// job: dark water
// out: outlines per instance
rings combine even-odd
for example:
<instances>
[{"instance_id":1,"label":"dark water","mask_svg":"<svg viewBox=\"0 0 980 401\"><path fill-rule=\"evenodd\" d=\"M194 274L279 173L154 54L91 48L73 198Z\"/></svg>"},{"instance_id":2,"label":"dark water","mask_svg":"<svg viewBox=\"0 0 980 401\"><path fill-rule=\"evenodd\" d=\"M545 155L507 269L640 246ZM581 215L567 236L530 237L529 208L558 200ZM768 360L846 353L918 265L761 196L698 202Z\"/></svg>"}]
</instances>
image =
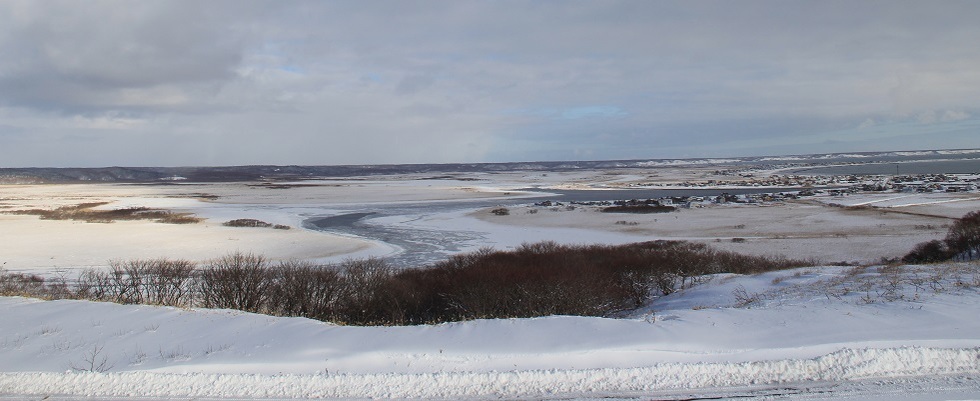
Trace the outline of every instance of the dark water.
<instances>
[{"instance_id":1,"label":"dark water","mask_svg":"<svg viewBox=\"0 0 980 401\"><path fill-rule=\"evenodd\" d=\"M316 229L323 230L334 229L353 226L358 221L368 216L376 214L375 212L363 212L359 213L353 213L307 219L304 224Z\"/></svg>"},{"instance_id":2,"label":"dark water","mask_svg":"<svg viewBox=\"0 0 980 401\"><path fill-rule=\"evenodd\" d=\"M865 164L834 166L822 166L803 168L791 171L795 174L831 175L879 175L902 174L940 174L944 173L957 174L963 174L980 173L980 158L970 160L938 160L903 162L887 162L872 164Z\"/></svg>"}]
</instances>

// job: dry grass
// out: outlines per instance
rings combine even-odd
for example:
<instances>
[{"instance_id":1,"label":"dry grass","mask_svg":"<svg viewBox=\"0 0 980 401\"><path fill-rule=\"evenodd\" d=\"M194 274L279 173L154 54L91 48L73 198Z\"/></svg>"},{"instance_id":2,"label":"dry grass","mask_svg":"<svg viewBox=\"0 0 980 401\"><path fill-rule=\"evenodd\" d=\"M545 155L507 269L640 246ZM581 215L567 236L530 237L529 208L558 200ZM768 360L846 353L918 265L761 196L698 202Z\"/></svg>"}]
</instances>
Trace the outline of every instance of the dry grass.
<instances>
[{"instance_id":1,"label":"dry grass","mask_svg":"<svg viewBox=\"0 0 980 401\"><path fill-rule=\"evenodd\" d=\"M3 213L22 215L34 215L46 220L69 220L82 221L90 223L111 223L122 220L152 220L160 223L177 224L190 224L200 222L204 220L189 213L179 213L143 207L137 207L107 210L93 209L107 204L110 202L95 202L93 203L83 203L76 205L60 207L52 210L38 209L31 209L7 211Z\"/></svg>"},{"instance_id":2,"label":"dry grass","mask_svg":"<svg viewBox=\"0 0 980 401\"><path fill-rule=\"evenodd\" d=\"M284 230L288 230L292 227L285 225L277 224L273 224L262 221L255 219L249 219L237 219L222 223L222 225L232 227L250 227L271 228Z\"/></svg>"}]
</instances>

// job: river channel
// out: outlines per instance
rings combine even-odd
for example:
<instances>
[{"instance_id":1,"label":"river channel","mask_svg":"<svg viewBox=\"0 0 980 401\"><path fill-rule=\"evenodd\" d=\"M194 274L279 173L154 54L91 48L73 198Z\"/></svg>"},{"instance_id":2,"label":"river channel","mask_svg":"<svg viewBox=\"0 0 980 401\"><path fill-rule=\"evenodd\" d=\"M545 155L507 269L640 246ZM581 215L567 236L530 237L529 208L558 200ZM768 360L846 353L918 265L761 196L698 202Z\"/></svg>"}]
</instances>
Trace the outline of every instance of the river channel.
<instances>
[{"instance_id":1,"label":"river channel","mask_svg":"<svg viewBox=\"0 0 980 401\"><path fill-rule=\"evenodd\" d=\"M437 229L426 226L411 225L411 221L422 220L435 215L449 214L496 206L510 207L548 200L555 202L589 202L688 196L717 196L723 193L734 194L745 194L775 192L796 192L798 188L696 189L646 189L612 190L545 190L528 188L520 190L532 193L528 196L486 200L471 200L411 203L374 204L362 207L349 208L339 213L310 217L304 221L304 228L373 240L397 247L400 251L386 257L387 262L398 267L416 267L442 260L449 256L481 243L487 233L476 229ZM392 224L391 220L399 220L400 224Z\"/></svg>"}]
</instances>

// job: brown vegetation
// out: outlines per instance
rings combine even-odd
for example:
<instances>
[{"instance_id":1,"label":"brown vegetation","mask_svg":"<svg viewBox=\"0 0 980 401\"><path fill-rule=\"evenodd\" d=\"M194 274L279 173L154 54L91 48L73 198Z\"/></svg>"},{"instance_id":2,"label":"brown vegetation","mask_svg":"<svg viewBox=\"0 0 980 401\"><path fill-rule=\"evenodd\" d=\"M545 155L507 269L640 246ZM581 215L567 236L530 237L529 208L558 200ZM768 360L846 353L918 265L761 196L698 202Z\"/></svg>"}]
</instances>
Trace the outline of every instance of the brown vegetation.
<instances>
[{"instance_id":1,"label":"brown vegetation","mask_svg":"<svg viewBox=\"0 0 980 401\"><path fill-rule=\"evenodd\" d=\"M702 244L672 241L657 241L626 245L567 246L549 242L528 244L509 252L484 249L474 253L458 255L423 269L396 270L379 259L349 260L341 264L324 266L294 261L273 264L261 256L238 253L209 261L198 267L189 261L161 259L113 262L108 270L90 270L81 275L74 286L33 276L0 274L0 294L55 298L76 298L123 303L226 308L283 316L301 316L342 324L365 325L426 324L482 318L507 318L558 315L611 316L636 308L658 294L668 294L693 283L696 277L720 272L753 273L809 265L806 261L747 256L712 249Z\"/></svg>"},{"instance_id":2,"label":"brown vegetation","mask_svg":"<svg viewBox=\"0 0 980 401\"><path fill-rule=\"evenodd\" d=\"M232 227L270 227L275 229L279 229L286 230L290 229L291 227L287 225L275 224L276 225L262 221L254 219L236 219L224 223L221 225Z\"/></svg>"},{"instance_id":3,"label":"brown vegetation","mask_svg":"<svg viewBox=\"0 0 980 401\"><path fill-rule=\"evenodd\" d=\"M52 210L34 209L7 211L3 213L22 215L35 215L48 220L73 220L94 223L110 223L120 220L153 220L160 223L179 224L197 223L204 220L187 213L179 213L143 207L139 207L105 210L98 210L93 208L107 204L110 202L96 202L60 207Z\"/></svg>"},{"instance_id":4,"label":"brown vegetation","mask_svg":"<svg viewBox=\"0 0 980 401\"><path fill-rule=\"evenodd\" d=\"M959 255L980 253L980 211L975 211L967 214L953 223L949 228L946 236L942 241L934 240L917 244L902 260L907 263L934 263L953 259Z\"/></svg>"},{"instance_id":5,"label":"brown vegetation","mask_svg":"<svg viewBox=\"0 0 980 401\"><path fill-rule=\"evenodd\" d=\"M501 216L505 216L510 214L510 213L509 209L500 207L502 208L496 208L491 210L490 212L495 215Z\"/></svg>"}]
</instances>

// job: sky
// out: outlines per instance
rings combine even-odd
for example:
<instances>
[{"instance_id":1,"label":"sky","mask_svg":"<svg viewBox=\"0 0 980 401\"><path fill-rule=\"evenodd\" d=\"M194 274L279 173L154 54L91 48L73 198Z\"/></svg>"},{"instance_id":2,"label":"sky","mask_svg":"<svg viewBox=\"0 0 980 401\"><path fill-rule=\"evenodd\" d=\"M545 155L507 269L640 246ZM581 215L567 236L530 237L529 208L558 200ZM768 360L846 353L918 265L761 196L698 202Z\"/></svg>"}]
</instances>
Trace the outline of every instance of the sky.
<instances>
[{"instance_id":1,"label":"sky","mask_svg":"<svg viewBox=\"0 0 980 401\"><path fill-rule=\"evenodd\" d=\"M710 1L463 1L98 1L0 0L0 167L191 166L261 164L306 165L690 158L980 147L980 1Z\"/></svg>"}]
</instances>

